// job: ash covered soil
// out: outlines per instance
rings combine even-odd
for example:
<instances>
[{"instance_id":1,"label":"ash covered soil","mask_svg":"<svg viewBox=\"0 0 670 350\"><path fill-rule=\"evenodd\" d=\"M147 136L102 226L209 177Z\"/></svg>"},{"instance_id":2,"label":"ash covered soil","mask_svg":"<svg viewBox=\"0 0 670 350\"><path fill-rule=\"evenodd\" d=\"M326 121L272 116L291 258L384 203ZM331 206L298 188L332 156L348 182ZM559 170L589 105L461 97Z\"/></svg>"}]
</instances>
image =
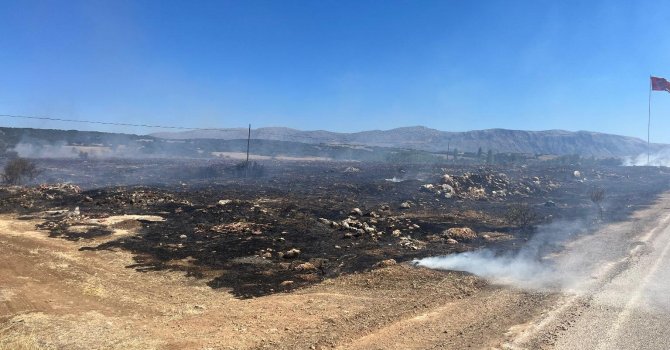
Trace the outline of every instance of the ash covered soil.
<instances>
[{"instance_id":1,"label":"ash covered soil","mask_svg":"<svg viewBox=\"0 0 670 350\"><path fill-rule=\"evenodd\" d=\"M510 207L526 212L532 226L562 220L585 220L593 230L604 223L627 220L631 213L651 204L668 186L669 172L666 168L538 165L498 167L444 165L409 165L318 162L266 162L246 176L233 163L184 160L40 160L42 185L0 188L3 254L11 262L0 268L0 318L8 335L29 334L38 345L73 348L215 348L450 348L499 346L512 328L537 316L556 295L500 287L465 273L435 271L411 266L412 259L485 248L501 252L517 251L534 234L529 226L511 217ZM589 194L596 188L605 189L602 220ZM77 338L87 322L101 334L98 338ZM552 245L547 251L562 249Z\"/></svg>"}]
</instances>

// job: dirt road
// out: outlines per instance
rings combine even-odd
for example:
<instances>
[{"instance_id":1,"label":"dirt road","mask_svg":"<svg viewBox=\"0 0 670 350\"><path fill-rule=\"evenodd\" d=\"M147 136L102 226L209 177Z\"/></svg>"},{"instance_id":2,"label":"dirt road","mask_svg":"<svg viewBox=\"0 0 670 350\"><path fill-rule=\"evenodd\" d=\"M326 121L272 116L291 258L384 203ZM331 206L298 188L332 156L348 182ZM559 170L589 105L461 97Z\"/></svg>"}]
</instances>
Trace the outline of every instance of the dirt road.
<instances>
[{"instance_id":1,"label":"dirt road","mask_svg":"<svg viewBox=\"0 0 670 350\"><path fill-rule=\"evenodd\" d=\"M631 222L612 226L596 235L577 242L575 250L593 249L593 262L604 261L600 270L592 269L591 281L581 285L580 290L573 295L567 294L544 319L539 319L527 333L506 346L510 348L600 349L667 349L670 345L670 230L670 200L666 194L655 206L638 213ZM586 266L585 272L594 266Z\"/></svg>"}]
</instances>

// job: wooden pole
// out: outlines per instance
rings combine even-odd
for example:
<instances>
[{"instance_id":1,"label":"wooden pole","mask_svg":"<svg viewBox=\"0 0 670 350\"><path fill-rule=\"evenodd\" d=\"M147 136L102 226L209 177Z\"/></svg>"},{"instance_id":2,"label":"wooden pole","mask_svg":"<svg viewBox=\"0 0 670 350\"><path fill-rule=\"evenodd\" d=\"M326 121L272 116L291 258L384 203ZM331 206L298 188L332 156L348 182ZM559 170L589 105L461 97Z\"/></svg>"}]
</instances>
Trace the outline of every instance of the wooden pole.
<instances>
[{"instance_id":1,"label":"wooden pole","mask_svg":"<svg viewBox=\"0 0 670 350\"><path fill-rule=\"evenodd\" d=\"M248 134L246 158L245 175L246 178L248 176L249 166L249 159L250 143L251 125L249 123Z\"/></svg>"},{"instance_id":2,"label":"wooden pole","mask_svg":"<svg viewBox=\"0 0 670 350\"><path fill-rule=\"evenodd\" d=\"M651 77L650 75L649 83L649 87L648 108L648 137L647 158L647 166L651 165L650 164L650 127L651 107L651 100L652 84Z\"/></svg>"},{"instance_id":3,"label":"wooden pole","mask_svg":"<svg viewBox=\"0 0 670 350\"><path fill-rule=\"evenodd\" d=\"M448 145L446 158L447 164L449 160L450 144L450 139L448 139Z\"/></svg>"}]
</instances>

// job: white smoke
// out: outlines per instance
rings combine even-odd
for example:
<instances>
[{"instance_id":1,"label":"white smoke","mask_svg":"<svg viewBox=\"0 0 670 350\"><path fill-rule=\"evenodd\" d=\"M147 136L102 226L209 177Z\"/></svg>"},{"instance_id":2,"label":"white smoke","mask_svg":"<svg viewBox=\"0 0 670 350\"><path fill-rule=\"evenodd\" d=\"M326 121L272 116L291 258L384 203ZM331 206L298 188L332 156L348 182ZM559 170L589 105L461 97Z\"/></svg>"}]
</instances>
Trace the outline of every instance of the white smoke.
<instances>
[{"instance_id":1,"label":"white smoke","mask_svg":"<svg viewBox=\"0 0 670 350\"><path fill-rule=\"evenodd\" d=\"M648 155L646 153L640 154L634 157L627 157L623 158L623 165L628 166L670 166L670 149L666 148Z\"/></svg>"},{"instance_id":2,"label":"white smoke","mask_svg":"<svg viewBox=\"0 0 670 350\"><path fill-rule=\"evenodd\" d=\"M431 257L414 260L415 265L435 269L468 272L487 279L495 283L514 285L519 287L533 289L548 289L575 288L576 280L582 280L589 273L588 252L582 252L578 254L564 255L560 254L569 238L582 233L586 231L586 224L582 222L557 222L537 228L538 232L519 250L513 253L499 253L486 249L471 252L467 252L438 257Z\"/></svg>"},{"instance_id":3,"label":"white smoke","mask_svg":"<svg viewBox=\"0 0 670 350\"><path fill-rule=\"evenodd\" d=\"M414 261L416 265L434 269L460 271L469 272L497 283L508 284L513 284L531 288L540 288L552 282L549 277L553 272L553 267L541 261L530 259L529 257L521 255L496 255L493 251L485 249L479 251L459 253L442 257L430 257Z\"/></svg>"},{"instance_id":4,"label":"white smoke","mask_svg":"<svg viewBox=\"0 0 670 350\"><path fill-rule=\"evenodd\" d=\"M138 148L129 147L125 145L109 146L101 144L79 145L71 145L64 141L49 142L36 139L27 138L22 140L8 151L15 151L20 157L29 158L80 158L84 157L97 159L112 158L142 158L147 156L139 152Z\"/></svg>"},{"instance_id":5,"label":"white smoke","mask_svg":"<svg viewBox=\"0 0 670 350\"><path fill-rule=\"evenodd\" d=\"M385 181L397 183L400 182L405 181L405 179L398 178L395 176L391 178L386 178Z\"/></svg>"},{"instance_id":6,"label":"white smoke","mask_svg":"<svg viewBox=\"0 0 670 350\"><path fill-rule=\"evenodd\" d=\"M80 151L75 147L69 146L64 142L59 142L51 144L40 143L20 142L12 150L16 152L20 157L33 158L76 158L80 156Z\"/></svg>"}]
</instances>

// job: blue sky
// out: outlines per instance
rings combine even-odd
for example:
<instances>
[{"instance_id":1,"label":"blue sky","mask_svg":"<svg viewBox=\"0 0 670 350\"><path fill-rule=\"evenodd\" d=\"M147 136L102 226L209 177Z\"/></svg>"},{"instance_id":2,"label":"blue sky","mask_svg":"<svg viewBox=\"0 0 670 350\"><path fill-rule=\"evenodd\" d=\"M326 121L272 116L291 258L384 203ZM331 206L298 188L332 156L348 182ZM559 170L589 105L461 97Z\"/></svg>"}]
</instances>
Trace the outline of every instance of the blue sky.
<instances>
[{"instance_id":1,"label":"blue sky","mask_svg":"<svg viewBox=\"0 0 670 350\"><path fill-rule=\"evenodd\" d=\"M0 114L45 115L67 118L197 127L284 126L308 130L355 131L417 125L452 131L493 128L591 130L646 138L649 74L670 77L670 1L394 1L122 1L50 1L0 1ZM670 142L670 94L658 91L652 95L652 141ZM0 119L0 125L148 133L160 130L36 121Z\"/></svg>"}]
</instances>

